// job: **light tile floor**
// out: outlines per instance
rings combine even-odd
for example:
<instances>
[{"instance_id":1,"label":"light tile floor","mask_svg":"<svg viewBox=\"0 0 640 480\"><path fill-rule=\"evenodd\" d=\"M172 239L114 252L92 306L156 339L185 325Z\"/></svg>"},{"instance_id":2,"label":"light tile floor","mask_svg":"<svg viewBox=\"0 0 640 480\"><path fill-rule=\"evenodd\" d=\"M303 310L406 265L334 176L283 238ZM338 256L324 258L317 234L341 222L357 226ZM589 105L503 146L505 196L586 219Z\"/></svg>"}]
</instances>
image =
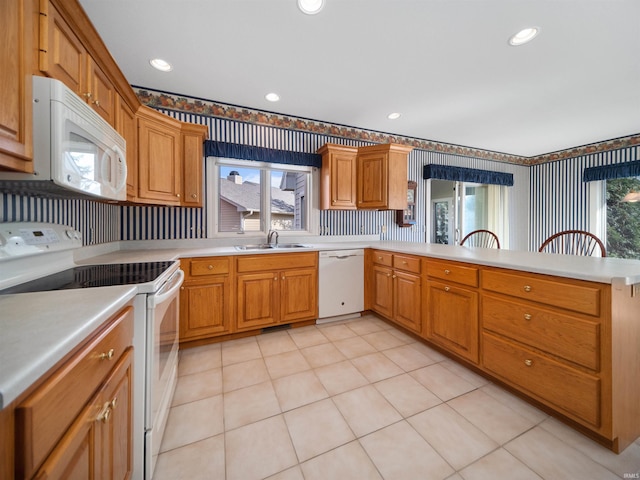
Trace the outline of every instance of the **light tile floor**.
<instances>
[{"instance_id":1,"label":"light tile floor","mask_svg":"<svg viewBox=\"0 0 640 480\"><path fill-rule=\"evenodd\" d=\"M302 480L347 480L384 479L388 480L573 479L590 480L640 478L640 439L618 456L374 316L368 316L359 319L282 331L185 350L180 353L179 379L154 479L251 480L255 479Z\"/></svg>"}]
</instances>

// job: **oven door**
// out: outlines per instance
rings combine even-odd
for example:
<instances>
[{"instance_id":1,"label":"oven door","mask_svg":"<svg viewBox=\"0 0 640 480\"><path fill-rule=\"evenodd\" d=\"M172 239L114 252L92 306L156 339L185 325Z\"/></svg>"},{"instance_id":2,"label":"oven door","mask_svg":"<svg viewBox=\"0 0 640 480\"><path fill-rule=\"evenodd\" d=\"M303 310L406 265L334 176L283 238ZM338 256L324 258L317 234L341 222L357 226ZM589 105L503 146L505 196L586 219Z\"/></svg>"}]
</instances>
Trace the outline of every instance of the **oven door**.
<instances>
[{"instance_id":1,"label":"oven door","mask_svg":"<svg viewBox=\"0 0 640 480\"><path fill-rule=\"evenodd\" d=\"M161 443L177 379L179 328L179 293L184 277L183 270L178 270L170 278L155 294L150 294L147 299L147 344L145 420L145 478L151 478Z\"/></svg>"}]
</instances>

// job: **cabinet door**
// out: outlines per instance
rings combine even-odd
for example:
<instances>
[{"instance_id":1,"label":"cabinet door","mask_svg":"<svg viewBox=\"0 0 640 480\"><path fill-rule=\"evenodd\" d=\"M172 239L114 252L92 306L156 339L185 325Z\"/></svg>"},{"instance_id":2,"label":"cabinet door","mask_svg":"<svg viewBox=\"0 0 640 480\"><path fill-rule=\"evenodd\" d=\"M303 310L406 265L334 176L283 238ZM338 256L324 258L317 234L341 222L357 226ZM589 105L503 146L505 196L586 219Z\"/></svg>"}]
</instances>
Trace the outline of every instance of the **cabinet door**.
<instances>
[{"instance_id":1,"label":"cabinet door","mask_svg":"<svg viewBox=\"0 0 640 480\"><path fill-rule=\"evenodd\" d=\"M330 154L329 167L329 201L323 200L322 208L343 209L356 209L356 153L344 153L336 152Z\"/></svg>"},{"instance_id":2,"label":"cabinet door","mask_svg":"<svg viewBox=\"0 0 640 480\"><path fill-rule=\"evenodd\" d=\"M478 302L478 293L472 290L452 285L429 280L428 285L428 327L427 338L432 341L469 360L478 363L479 341Z\"/></svg>"},{"instance_id":3,"label":"cabinet door","mask_svg":"<svg viewBox=\"0 0 640 480\"><path fill-rule=\"evenodd\" d=\"M227 333L231 332L231 288L229 276L221 276L207 279L206 283L184 285L181 292L180 305L181 309L180 324L180 342Z\"/></svg>"},{"instance_id":4,"label":"cabinet door","mask_svg":"<svg viewBox=\"0 0 640 480\"><path fill-rule=\"evenodd\" d=\"M317 318L318 312L318 299L317 294L318 288L317 269L306 269L304 270L298 270L284 271L280 273L281 316L280 323L287 323L291 321Z\"/></svg>"},{"instance_id":5,"label":"cabinet door","mask_svg":"<svg viewBox=\"0 0 640 480\"><path fill-rule=\"evenodd\" d=\"M366 209L369 208L386 208L388 203L387 187L388 181L388 153L360 153L357 158L357 207Z\"/></svg>"},{"instance_id":6,"label":"cabinet door","mask_svg":"<svg viewBox=\"0 0 640 480\"><path fill-rule=\"evenodd\" d=\"M407 274L402 272L394 271L394 320L409 329L417 333L421 332L422 324L421 305L422 307L421 294L421 280L419 276Z\"/></svg>"},{"instance_id":7,"label":"cabinet door","mask_svg":"<svg viewBox=\"0 0 640 480\"><path fill-rule=\"evenodd\" d=\"M182 130L183 154L184 160L182 191L183 189L182 205L190 207L202 207L203 201L203 170L204 166L203 151L203 142L206 135L206 127L199 125L188 125L184 124Z\"/></svg>"},{"instance_id":8,"label":"cabinet door","mask_svg":"<svg viewBox=\"0 0 640 480\"><path fill-rule=\"evenodd\" d=\"M100 453L97 447L99 440L98 429L99 431L98 415L100 414L102 405L98 394L83 410L36 474L34 478L39 479L89 480L102 478L100 472L100 458L96 456Z\"/></svg>"},{"instance_id":9,"label":"cabinet door","mask_svg":"<svg viewBox=\"0 0 640 480\"><path fill-rule=\"evenodd\" d=\"M0 51L0 113L0 166L15 170L26 172L33 172L32 157L32 117L31 44L31 2L27 0L0 1L0 16L3 20L2 31L2 47Z\"/></svg>"},{"instance_id":10,"label":"cabinet door","mask_svg":"<svg viewBox=\"0 0 640 480\"><path fill-rule=\"evenodd\" d=\"M126 104L119 94L116 98L116 120L115 129L122 135L126 142L127 180L127 200L131 201L135 201L138 196L138 149L137 136L138 136L135 112Z\"/></svg>"},{"instance_id":11,"label":"cabinet door","mask_svg":"<svg viewBox=\"0 0 640 480\"><path fill-rule=\"evenodd\" d=\"M378 265L374 265L372 269L373 273L373 279L372 286L373 290L372 295L372 309L379 314L391 319L393 316L393 286L392 269Z\"/></svg>"},{"instance_id":12,"label":"cabinet door","mask_svg":"<svg viewBox=\"0 0 640 480\"><path fill-rule=\"evenodd\" d=\"M263 272L265 273L244 274L237 276L237 330L246 330L274 325L278 322L280 307L279 283L280 283L278 272Z\"/></svg>"},{"instance_id":13,"label":"cabinet door","mask_svg":"<svg viewBox=\"0 0 640 480\"><path fill-rule=\"evenodd\" d=\"M130 478L132 471L132 363L132 349L129 349L122 357L112 373L107 379L103 388L101 398L103 409L98 421L100 430L100 441L96 446L101 451L97 456L101 461L101 479L124 480Z\"/></svg>"},{"instance_id":14,"label":"cabinet door","mask_svg":"<svg viewBox=\"0 0 640 480\"><path fill-rule=\"evenodd\" d=\"M154 119L139 115L138 121L139 135L138 139L139 155L139 198L150 203L161 203L169 205L179 205L182 179L181 174L182 164L180 160L181 152L181 142L180 129L176 127L169 117L162 123ZM162 114L156 112L153 116Z\"/></svg>"},{"instance_id":15,"label":"cabinet door","mask_svg":"<svg viewBox=\"0 0 640 480\"><path fill-rule=\"evenodd\" d=\"M57 10L46 0L40 0L39 69L48 75L61 81L80 96L86 99L87 89L85 76L88 55L83 45Z\"/></svg>"},{"instance_id":16,"label":"cabinet door","mask_svg":"<svg viewBox=\"0 0 640 480\"><path fill-rule=\"evenodd\" d=\"M87 101L91 106L95 110L111 125L115 127L116 122L115 119L116 92L113 84L109 79L101 68L95 63L91 57L87 56L87 61L88 71L87 76L88 80L87 91Z\"/></svg>"}]
</instances>

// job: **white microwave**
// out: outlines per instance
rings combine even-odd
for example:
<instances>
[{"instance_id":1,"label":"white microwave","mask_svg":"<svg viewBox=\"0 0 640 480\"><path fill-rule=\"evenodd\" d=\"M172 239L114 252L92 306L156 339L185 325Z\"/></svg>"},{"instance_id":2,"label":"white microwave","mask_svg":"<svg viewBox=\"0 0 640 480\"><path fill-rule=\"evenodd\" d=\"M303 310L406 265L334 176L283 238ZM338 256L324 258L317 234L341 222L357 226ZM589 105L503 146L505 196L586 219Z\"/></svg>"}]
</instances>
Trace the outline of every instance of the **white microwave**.
<instances>
[{"instance_id":1,"label":"white microwave","mask_svg":"<svg viewBox=\"0 0 640 480\"><path fill-rule=\"evenodd\" d=\"M48 77L33 76L33 119L34 173L0 172L0 191L29 195L95 198L118 201L126 199L126 142L118 132L82 99L60 81Z\"/></svg>"}]
</instances>

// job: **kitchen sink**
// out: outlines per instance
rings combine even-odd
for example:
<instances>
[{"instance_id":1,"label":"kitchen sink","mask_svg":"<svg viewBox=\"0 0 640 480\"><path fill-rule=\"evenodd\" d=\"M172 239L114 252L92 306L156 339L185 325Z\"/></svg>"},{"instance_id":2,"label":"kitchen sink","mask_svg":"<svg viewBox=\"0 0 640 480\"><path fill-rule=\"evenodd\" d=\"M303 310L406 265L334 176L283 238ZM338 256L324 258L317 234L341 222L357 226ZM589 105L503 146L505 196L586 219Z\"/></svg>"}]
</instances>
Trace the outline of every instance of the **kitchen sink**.
<instances>
[{"instance_id":1,"label":"kitchen sink","mask_svg":"<svg viewBox=\"0 0 640 480\"><path fill-rule=\"evenodd\" d=\"M297 243L290 243L272 244L268 244L267 243L263 244L235 245L235 249L244 251L251 250L256 250L279 249L305 248L310 248L309 246Z\"/></svg>"}]
</instances>

